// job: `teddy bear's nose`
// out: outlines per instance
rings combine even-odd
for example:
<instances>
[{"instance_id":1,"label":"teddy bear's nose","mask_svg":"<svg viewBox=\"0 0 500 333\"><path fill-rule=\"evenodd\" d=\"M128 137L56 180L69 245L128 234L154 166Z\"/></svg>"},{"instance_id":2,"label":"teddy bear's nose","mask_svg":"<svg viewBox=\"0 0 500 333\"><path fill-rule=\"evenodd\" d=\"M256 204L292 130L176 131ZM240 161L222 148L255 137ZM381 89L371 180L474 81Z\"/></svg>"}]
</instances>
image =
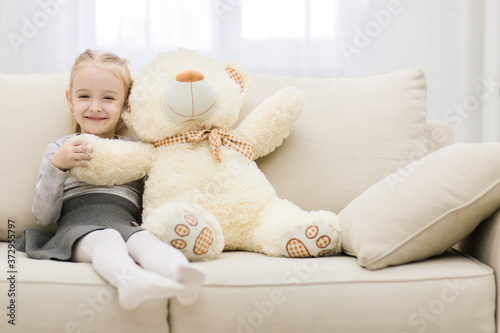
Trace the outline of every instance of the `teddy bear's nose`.
<instances>
[{"instance_id":1,"label":"teddy bear's nose","mask_svg":"<svg viewBox=\"0 0 500 333\"><path fill-rule=\"evenodd\" d=\"M194 120L203 121L211 117L215 112L218 98L217 93L211 84L207 80L202 73L194 70L187 70L176 75L175 79L168 83L163 93L161 101L161 107L164 115L167 120L176 123L181 123L190 120Z\"/></svg>"},{"instance_id":2,"label":"teddy bear's nose","mask_svg":"<svg viewBox=\"0 0 500 333\"><path fill-rule=\"evenodd\" d=\"M200 81L204 79L204 75L200 72L195 70L186 70L176 75L175 80L179 82L195 82Z\"/></svg>"}]
</instances>

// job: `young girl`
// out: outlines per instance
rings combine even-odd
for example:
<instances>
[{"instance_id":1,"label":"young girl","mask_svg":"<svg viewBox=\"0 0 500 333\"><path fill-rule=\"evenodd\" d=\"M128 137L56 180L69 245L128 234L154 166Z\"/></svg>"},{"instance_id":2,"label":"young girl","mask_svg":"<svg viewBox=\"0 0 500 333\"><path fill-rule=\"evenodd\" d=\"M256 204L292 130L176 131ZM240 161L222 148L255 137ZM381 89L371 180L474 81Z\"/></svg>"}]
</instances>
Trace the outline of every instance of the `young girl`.
<instances>
[{"instance_id":1,"label":"young girl","mask_svg":"<svg viewBox=\"0 0 500 333\"><path fill-rule=\"evenodd\" d=\"M193 303L204 280L204 273L189 263L182 253L157 238L153 234L139 226L143 181L135 181L127 184L114 186L92 186L69 176L69 170L74 167L87 167L83 161L91 160L92 147L76 133L51 142L44 153L39 170L33 205L34 219L43 226L48 226L57 221L58 227L56 234L50 237L34 229L27 229L17 244L17 248L32 258L66 260L81 262L91 262L94 268L104 279L117 288L121 307L132 310L148 299L176 297L183 304ZM126 109L131 81L130 72L126 61L111 53L87 50L77 58L71 72L69 89L66 93L68 103L79 131L110 139L131 140L115 134L121 122L121 112Z\"/></svg>"}]
</instances>

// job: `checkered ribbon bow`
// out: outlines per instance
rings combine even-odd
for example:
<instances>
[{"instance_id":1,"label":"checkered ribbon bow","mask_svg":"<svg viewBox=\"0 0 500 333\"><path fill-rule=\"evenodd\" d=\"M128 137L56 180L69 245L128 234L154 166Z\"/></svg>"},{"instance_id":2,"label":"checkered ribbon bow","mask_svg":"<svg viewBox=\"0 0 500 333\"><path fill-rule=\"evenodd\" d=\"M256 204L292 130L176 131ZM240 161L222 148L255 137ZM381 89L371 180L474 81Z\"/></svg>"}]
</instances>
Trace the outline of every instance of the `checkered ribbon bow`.
<instances>
[{"instance_id":1,"label":"checkered ribbon bow","mask_svg":"<svg viewBox=\"0 0 500 333\"><path fill-rule=\"evenodd\" d=\"M228 133L219 128L212 128L214 129L194 130L188 131L185 133L179 134L153 142L155 147L167 146L178 143L199 142L208 139L213 155L220 164L221 160L221 146L225 145L239 152L252 162L253 160L255 151L251 144L246 141Z\"/></svg>"}]
</instances>

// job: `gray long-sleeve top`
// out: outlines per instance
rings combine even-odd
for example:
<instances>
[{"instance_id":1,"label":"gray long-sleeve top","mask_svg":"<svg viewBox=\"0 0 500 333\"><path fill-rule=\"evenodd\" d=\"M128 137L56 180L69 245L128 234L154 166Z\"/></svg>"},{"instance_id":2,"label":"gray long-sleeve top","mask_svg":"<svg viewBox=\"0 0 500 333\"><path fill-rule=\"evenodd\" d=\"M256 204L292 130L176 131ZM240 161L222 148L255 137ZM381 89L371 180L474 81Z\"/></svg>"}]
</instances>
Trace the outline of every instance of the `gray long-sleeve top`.
<instances>
[{"instance_id":1,"label":"gray long-sleeve top","mask_svg":"<svg viewBox=\"0 0 500 333\"><path fill-rule=\"evenodd\" d=\"M50 163L50 158L54 155L65 142L77 134L73 134L51 142L49 144L45 151L40 164L32 209L35 220L39 225L48 226L59 220L62 206L64 201L77 196L90 193L105 193L117 195L126 198L140 208L143 188L143 179L131 182L126 184L113 186L100 186L90 185L75 178L69 175L69 171L62 171ZM125 137L119 136L118 139L130 141L131 139Z\"/></svg>"}]
</instances>

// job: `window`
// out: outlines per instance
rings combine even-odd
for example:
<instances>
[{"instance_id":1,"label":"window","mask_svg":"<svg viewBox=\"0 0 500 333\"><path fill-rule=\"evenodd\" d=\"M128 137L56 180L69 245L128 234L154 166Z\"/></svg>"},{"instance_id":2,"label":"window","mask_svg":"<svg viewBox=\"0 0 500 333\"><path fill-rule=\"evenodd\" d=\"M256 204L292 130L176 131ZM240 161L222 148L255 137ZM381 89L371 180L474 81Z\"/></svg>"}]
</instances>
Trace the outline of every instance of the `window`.
<instances>
[{"instance_id":1,"label":"window","mask_svg":"<svg viewBox=\"0 0 500 333\"><path fill-rule=\"evenodd\" d=\"M214 43L214 28L211 2L204 0L165 1L161 0L97 0L95 4L95 42L96 48L106 49L126 56L131 59L133 64L140 67L156 54L181 47L190 48L200 51L204 51L213 47Z\"/></svg>"},{"instance_id":2,"label":"window","mask_svg":"<svg viewBox=\"0 0 500 333\"><path fill-rule=\"evenodd\" d=\"M332 41L336 39L336 29L337 1L332 0L172 0L96 0L95 5L95 41L96 47L126 55L137 65L141 66L158 53L182 47L193 49L214 57L239 61L252 71L310 75L319 73L330 74L319 68L325 66L325 60L331 64L335 51ZM310 62L310 57L321 54L316 60Z\"/></svg>"},{"instance_id":3,"label":"window","mask_svg":"<svg viewBox=\"0 0 500 333\"><path fill-rule=\"evenodd\" d=\"M335 36L335 28L336 2L331 0L253 0L241 2L241 11L242 39L251 40L296 40L300 41L309 40L332 40Z\"/></svg>"}]
</instances>

